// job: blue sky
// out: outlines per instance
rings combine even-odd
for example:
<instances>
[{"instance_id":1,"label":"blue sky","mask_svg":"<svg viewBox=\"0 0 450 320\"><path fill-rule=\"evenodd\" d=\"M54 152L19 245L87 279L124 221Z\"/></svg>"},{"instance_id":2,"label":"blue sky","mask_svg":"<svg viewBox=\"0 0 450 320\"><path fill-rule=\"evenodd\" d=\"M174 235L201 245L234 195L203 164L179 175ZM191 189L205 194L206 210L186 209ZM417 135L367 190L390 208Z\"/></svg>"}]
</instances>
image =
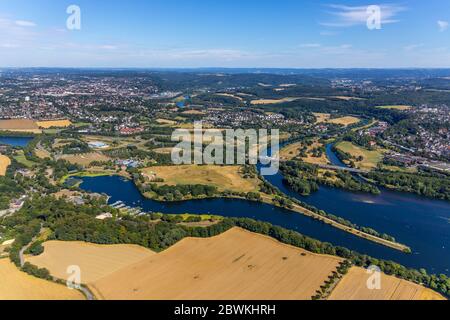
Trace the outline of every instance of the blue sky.
<instances>
[{"instance_id":1,"label":"blue sky","mask_svg":"<svg viewBox=\"0 0 450 320\"><path fill-rule=\"evenodd\" d=\"M380 2L352 1L281 0L95 0L0 0L0 67L34 67L38 66L59 67L291 67L302 68L345 67L450 67L450 0L417 0ZM81 30L68 30L65 22L69 16L66 12L68 5L78 5L81 11ZM366 11L369 5L378 5L381 9L381 30L371 30L367 28L368 15Z\"/></svg>"}]
</instances>

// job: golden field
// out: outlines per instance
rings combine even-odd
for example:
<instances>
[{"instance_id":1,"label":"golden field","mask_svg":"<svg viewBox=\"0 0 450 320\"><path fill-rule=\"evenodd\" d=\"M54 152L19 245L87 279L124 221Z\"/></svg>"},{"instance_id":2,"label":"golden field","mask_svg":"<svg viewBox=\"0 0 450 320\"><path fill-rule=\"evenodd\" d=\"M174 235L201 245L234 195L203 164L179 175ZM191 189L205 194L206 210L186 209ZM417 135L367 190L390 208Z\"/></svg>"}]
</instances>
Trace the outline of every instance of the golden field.
<instances>
[{"instance_id":1,"label":"golden field","mask_svg":"<svg viewBox=\"0 0 450 320\"><path fill-rule=\"evenodd\" d=\"M72 123L71 121L66 119L67 120L58 120L42 121L38 121L36 122L37 126L38 126L43 129L47 129L55 127L56 128L64 128L68 127L72 125Z\"/></svg>"},{"instance_id":2,"label":"golden field","mask_svg":"<svg viewBox=\"0 0 450 320\"><path fill-rule=\"evenodd\" d=\"M186 110L188 111L184 111L180 114L189 115L204 115L205 113L201 111L197 110Z\"/></svg>"},{"instance_id":3,"label":"golden field","mask_svg":"<svg viewBox=\"0 0 450 320\"><path fill-rule=\"evenodd\" d=\"M353 267L345 277L340 282L330 296L329 300L445 300L444 297L433 291L416 284L390 276L383 274L381 276L381 290L372 290L368 289L367 282L371 276L365 269L361 268Z\"/></svg>"},{"instance_id":4,"label":"golden field","mask_svg":"<svg viewBox=\"0 0 450 320\"><path fill-rule=\"evenodd\" d=\"M310 299L336 268L342 260L336 257L316 255L295 247L285 245L271 238L234 228L223 234L209 239L201 239L187 238L163 252L127 267L100 280L89 286L98 299L115 300L135 299L140 300L241 300L274 299L303 300Z\"/></svg>"},{"instance_id":5,"label":"golden field","mask_svg":"<svg viewBox=\"0 0 450 320\"><path fill-rule=\"evenodd\" d=\"M73 164L77 164L85 166L89 166L92 162L98 161L103 162L108 161L111 159L110 158L98 152L94 152L90 153L83 154L69 155L64 155L59 158L67 161Z\"/></svg>"},{"instance_id":6,"label":"golden field","mask_svg":"<svg viewBox=\"0 0 450 320\"><path fill-rule=\"evenodd\" d=\"M11 163L11 161L9 157L5 156L0 154L0 176L4 176L8 167Z\"/></svg>"},{"instance_id":7,"label":"golden field","mask_svg":"<svg viewBox=\"0 0 450 320\"><path fill-rule=\"evenodd\" d=\"M411 106L403 105L393 105L389 106L380 106L376 108L384 109L397 110L402 111L406 111L411 109L412 108Z\"/></svg>"},{"instance_id":8,"label":"golden field","mask_svg":"<svg viewBox=\"0 0 450 320\"><path fill-rule=\"evenodd\" d=\"M160 178L164 179L163 185L195 185L193 184L209 185L217 187L220 191L228 190L240 192L250 192L257 191L259 186L259 181L257 178L251 179L245 179L240 175L241 166L213 166L181 165L179 166L160 166L147 168L143 170L143 174L152 180L155 178Z\"/></svg>"},{"instance_id":9,"label":"golden field","mask_svg":"<svg viewBox=\"0 0 450 320\"><path fill-rule=\"evenodd\" d=\"M303 144L302 142L298 142L296 143L290 144L280 150L280 160L291 160L295 158L299 155L300 151L301 147L302 149Z\"/></svg>"},{"instance_id":10,"label":"golden field","mask_svg":"<svg viewBox=\"0 0 450 320\"><path fill-rule=\"evenodd\" d=\"M20 271L7 259L0 259L0 300L84 300L85 298L79 291L71 290L64 286L30 276Z\"/></svg>"},{"instance_id":11,"label":"golden field","mask_svg":"<svg viewBox=\"0 0 450 320\"><path fill-rule=\"evenodd\" d=\"M307 150L306 152L308 156L301 159L303 161L307 163L319 165L325 165L330 164L325 152L321 157L314 157L311 153L313 149L324 146L318 142L315 142L307 146ZM294 159L298 157L303 146L303 142L298 142L296 143L290 144L283 148L280 152L280 160L290 160Z\"/></svg>"},{"instance_id":12,"label":"golden field","mask_svg":"<svg viewBox=\"0 0 450 320\"><path fill-rule=\"evenodd\" d=\"M0 131L24 132L26 132L38 134L42 133L42 131L39 127L33 120L25 119L13 119L11 120L0 120Z\"/></svg>"},{"instance_id":13,"label":"golden field","mask_svg":"<svg viewBox=\"0 0 450 320\"><path fill-rule=\"evenodd\" d=\"M328 120L329 123L337 124L340 125L349 126L360 122L360 119L355 117L349 116L345 116L347 117L344 117Z\"/></svg>"},{"instance_id":14,"label":"golden field","mask_svg":"<svg viewBox=\"0 0 450 320\"><path fill-rule=\"evenodd\" d=\"M54 277L66 280L68 276L66 272L67 268L72 265L78 265L81 269L81 277L82 283L91 283L125 267L141 261L154 255L155 253L145 248L134 245L98 245L80 242L72 242L51 241L44 243L44 253L38 256L32 257L27 257L26 261L41 268L47 268Z\"/></svg>"},{"instance_id":15,"label":"golden field","mask_svg":"<svg viewBox=\"0 0 450 320\"><path fill-rule=\"evenodd\" d=\"M357 100L361 101L362 100L366 100L363 98L347 96L333 96L330 98L333 98L345 101Z\"/></svg>"},{"instance_id":16,"label":"golden field","mask_svg":"<svg viewBox=\"0 0 450 320\"><path fill-rule=\"evenodd\" d=\"M360 119L355 117L349 116L348 116L332 119L330 114L322 113L313 113L314 115L317 119L317 123L330 123L347 126L355 124L360 122Z\"/></svg>"},{"instance_id":17,"label":"golden field","mask_svg":"<svg viewBox=\"0 0 450 320\"><path fill-rule=\"evenodd\" d=\"M274 104L278 104L288 102L292 102L299 99L300 98L294 98L286 97L288 98L278 99L260 99L251 101L251 104L254 105L261 105Z\"/></svg>"},{"instance_id":18,"label":"golden field","mask_svg":"<svg viewBox=\"0 0 450 320\"><path fill-rule=\"evenodd\" d=\"M236 99L240 101L244 101L244 99L243 98L232 94L223 93L219 93L215 95L219 96L228 97Z\"/></svg>"},{"instance_id":19,"label":"golden field","mask_svg":"<svg viewBox=\"0 0 450 320\"><path fill-rule=\"evenodd\" d=\"M157 119L156 122L161 125L170 125L168 126L176 125L177 123L176 121L164 119Z\"/></svg>"}]
</instances>

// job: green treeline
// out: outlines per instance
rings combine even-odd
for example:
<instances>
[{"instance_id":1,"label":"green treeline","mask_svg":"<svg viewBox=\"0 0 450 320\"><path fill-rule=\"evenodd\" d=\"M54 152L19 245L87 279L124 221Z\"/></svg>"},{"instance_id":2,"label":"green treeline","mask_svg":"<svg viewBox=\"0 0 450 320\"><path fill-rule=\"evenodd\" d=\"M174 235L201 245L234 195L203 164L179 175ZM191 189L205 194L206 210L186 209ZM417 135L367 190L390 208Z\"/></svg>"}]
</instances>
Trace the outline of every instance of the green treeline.
<instances>
[{"instance_id":1,"label":"green treeline","mask_svg":"<svg viewBox=\"0 0 450 320\"><path fill-rule=\"evenodd\" d=\"M356 179L349 172L340 171L333 173L327 171L322 175L319 174L319 167L315 165L305 163L296 161L288 161L290 162L282 163L280 168L284 176L284 182L295 191L302 195L306 196L319 190L319 184L330 187L341 188L348 190L376 194L380 194L380 190L375 186Z\"/></svg>"},{"instance_id":2,"label":"green treeline","mask_svg":"<svg viewBox=\"0 0 450 320\"><path fill-rule=\"evenodd\" d=\"M425 270L420 270L409 269L395 262L376 259L347 249L312 239L297 232L272 225L268 223L245 218L227 218L216 224L205 228L184 226L170 221L178 221L169 219L165 221L151 221L152 217L158 218L158 214L138 217L125 216L120 219L97 220L94 216L109 209L107 205L94 204L76 206L63 200L57 200L51 197L37 197L23 205L23 209L13 216L0 219L2 225L12 229L16 234L16 241L11 249L11 260L17 264L20 249L31 242L38 233L42 226L48 228L53 232L48 239L71 241L84 241L99 244L137 244L159 252L168 248L186 237L211 237L222 233L236 226L254 232L272 237L283 243L302 248L314 253L335 255L348 260L357 266L364 267L376 265L387 274L425 285L444 294L450 294L450 279L445 275L436 276L427 274ZM46 278L47 274L45 270L26 265L25 270L42 277Z\"/></svg>"},{"instance_id":3,"label":"green treeline","mask_svg":"<svg viewBox=\"0 0 450 320\"><path fill-rule=\"evenodd\" d=\"M418 174L403 173L387 171L374 171L365 175L365 177L384 187L391 188L400 191L415 193L423 196L445 200L450 200L450 180L449 176L437 174L428 174L424 173Z\"/></svg>"}]
</instances>

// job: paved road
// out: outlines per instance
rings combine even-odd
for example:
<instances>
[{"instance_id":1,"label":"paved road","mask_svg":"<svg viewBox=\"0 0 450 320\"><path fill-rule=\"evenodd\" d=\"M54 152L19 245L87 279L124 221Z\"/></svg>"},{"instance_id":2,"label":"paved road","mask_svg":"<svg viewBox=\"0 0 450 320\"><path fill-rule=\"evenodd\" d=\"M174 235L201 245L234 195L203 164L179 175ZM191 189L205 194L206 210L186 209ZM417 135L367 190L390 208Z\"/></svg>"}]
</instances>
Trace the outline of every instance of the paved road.
<instances>
[{"instance_id":1,"label":"paved road","mask_svg":"<svg viewBox=\"0 0 450 320\"><path fill-rule=\"evenodd\" d=\"M24 256L24 252L35 242L42 232L42 230L43 226L41 224L41 229L37 236L34 237L30 243L22 248L19 253L20 262L20 266L23 267L25 263ZM79 290L85 295L87 300L95 300L93 293L86 287L80 286Z\"/></svg>"},{"instance_id":2,"label":"paved road","mask_svg":"<svg viewBox=\"0 0 450 320\"><path fill-rule=\"evenodd\" d=\"M22 269L25 263L24 257L24 253L37 239L40 235L42 231L42 223L41 225L41 229L37 235L31 240L31 242L22 248L19 253L20 263L20 267L21 265Z\"/></svg>"}]
</instances>

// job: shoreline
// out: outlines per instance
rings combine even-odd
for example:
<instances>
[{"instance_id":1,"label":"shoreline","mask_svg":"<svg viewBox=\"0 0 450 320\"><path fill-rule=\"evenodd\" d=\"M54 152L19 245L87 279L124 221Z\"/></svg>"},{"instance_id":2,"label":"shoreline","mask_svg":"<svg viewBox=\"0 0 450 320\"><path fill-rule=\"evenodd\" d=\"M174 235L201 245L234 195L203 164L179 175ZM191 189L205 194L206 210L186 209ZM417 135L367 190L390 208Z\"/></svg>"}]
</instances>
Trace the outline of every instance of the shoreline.
<instances>
[{"instance_id":1,"label":"shoreline","mask_svg":"<svg viewBox=\"0 0 450 320\"><path fill-rule=\"evenodd\" d=\"M261 197L261 200L251 200L244 197L234 196L222 196L220 195L212 197L201 197L186 199L179 201L171 201L174 202L183 202L199 200L216 199L232 199L243 200L253 202L257 202L281 208L296 213L301 214L305 216L325 223L340 230L369 241L403 252L407 254L411 253L411 248L407 245L387 240L381 238L342 224L329 218L317 214L299 205L294 203L292 209L291 209L274 204L270 195L260 193ZM112 176L124 177L132 181L134 185L142 196L147 199L163 203L168 201L152 198L142 192L131 178L124 175L104 172L106 173L84 173L69 175L72 177L89 177Z\"/></svg>"}]
</instances>

